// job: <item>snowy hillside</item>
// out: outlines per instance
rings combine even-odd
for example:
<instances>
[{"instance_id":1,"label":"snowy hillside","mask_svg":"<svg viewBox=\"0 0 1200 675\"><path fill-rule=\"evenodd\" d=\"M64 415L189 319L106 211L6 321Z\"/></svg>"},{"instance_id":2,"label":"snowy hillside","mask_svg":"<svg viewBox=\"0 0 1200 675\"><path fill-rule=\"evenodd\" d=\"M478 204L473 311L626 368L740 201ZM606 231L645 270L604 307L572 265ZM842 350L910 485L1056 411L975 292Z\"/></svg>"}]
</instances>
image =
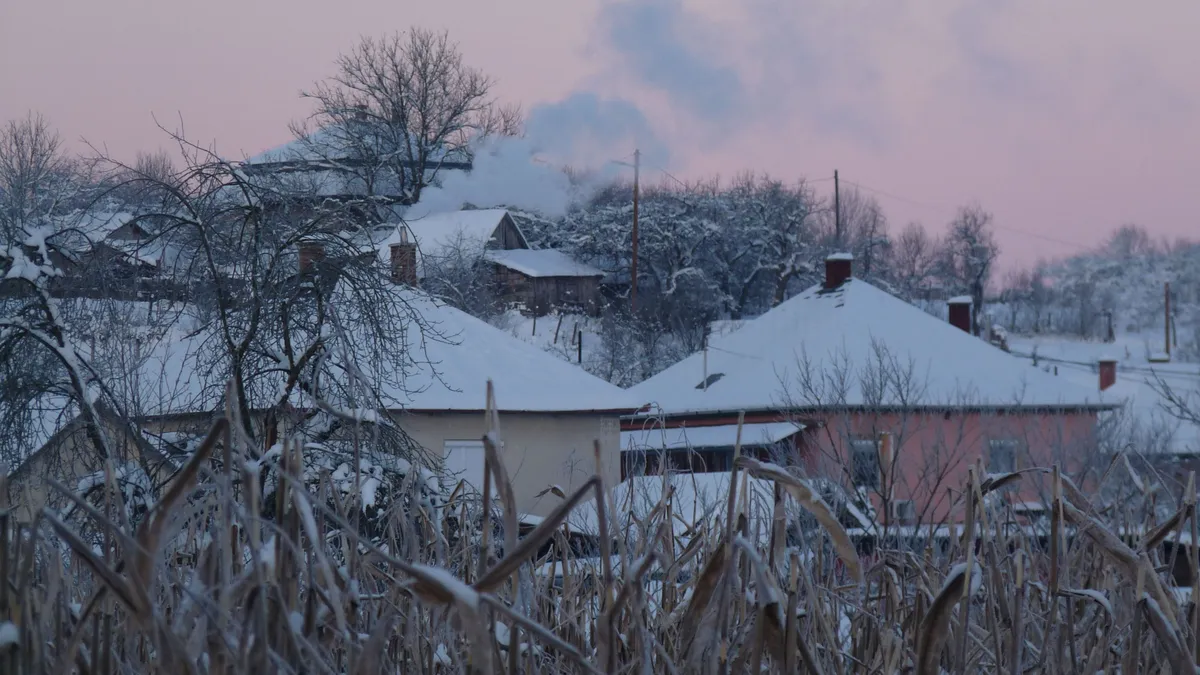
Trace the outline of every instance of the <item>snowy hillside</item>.
<instances>
[{"instance_id":1,"label":"snowy hillside","mask_svg":"<svg viewBox=\"0 0 1200 675\"><path fill-rule=\"evenodd\" d=\"M1200 363L1177 360L1167 363L1150 363L1146 354L1161 348L1161 335L1122 334L1112 343L1059 336L1009 337L1012 353L1037 363L1040 368L1065 380L1090 387L1099 387L1098 360L1113 359L1117 361L1117 382L1107 391L1126 400L1123 423L1140 452L1159 451L1192 454L1200 452L1200 425L1180 420L1171 402L1163 394L1168 389L1188 404L1193 412L1200 411Z\"/></svg>"},{"instance_id":2,"label":"snowy hillside","mask_svg":"<svg viewBox=\"0 0 1200 675\"><path fill-rule=\"evenodd\" d=\"M1121 228L1105 247L1097 251L1043 264L1031 272L1014 275L1007 280L997 302L990 304L987 313L1011 333L1036 334L1067 334L1091 338L1104 338L1108 330L1107 312L1111 312L1114 334L1148 335L1159 351L1163 348L1166 305L1164 284L1170 286L1173 350L1188 360L1200 360L1200 244L1155 245L1146 241L1131 246L1129 239L1141 236L1136 229ZM1137 346L1130 348L1139 353L1145 350Z\"/></svg>"}]
</instances>

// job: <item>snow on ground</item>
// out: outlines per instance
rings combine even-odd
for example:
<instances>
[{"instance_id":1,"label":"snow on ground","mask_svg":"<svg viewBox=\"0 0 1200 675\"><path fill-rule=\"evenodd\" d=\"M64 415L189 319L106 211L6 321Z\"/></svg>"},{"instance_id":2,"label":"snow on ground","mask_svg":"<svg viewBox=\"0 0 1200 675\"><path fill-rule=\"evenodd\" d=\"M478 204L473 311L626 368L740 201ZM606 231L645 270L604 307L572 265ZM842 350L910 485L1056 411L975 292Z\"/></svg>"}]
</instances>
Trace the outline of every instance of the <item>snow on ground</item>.
<instances>
[{"instance_id":1,"label":"snow on ground","mask_svg":"<svg viewBox=\"0 0 1200 675\"><path fill-rule=\"evenodd\" d=\"M578 332L583 334L582 359L584 365L599 352L602 344L599 334L599 318L569 313L553 313L540 317L527 316L515 309L511 309L491 321L493 325L516 338L553 354L561 359L577 364L580 358L578 345L572 337Z\"/></svg>"},{"instance_id":2,"label":"snow on ground","mask_svg":"<svg viewBox=\"0 0 1200 675\"><path fill-rule=\"evenodd\" d=\"M1176 360L1168 363L1152 363L1149 358L1163 349L1162 334L1119 334L1113 343L1084 340L1068 336L1011 336L1008 341L1012 353L1032 363L1035 352L1042 371L1085 386L1099 388L1098 360L1110 357L1118 362L1117 382L1108 392L1127 401L1131 422L1135 422L1142 434L1153 436L1154 441L1143 441L1162 450L1177 453L1200 453L1200 426L1182 422L1170 415L1158 390L1160 381L1176 392L1189 396L1200 406L1200 363L1185 362Z\"/></svg>"}]
</instances>

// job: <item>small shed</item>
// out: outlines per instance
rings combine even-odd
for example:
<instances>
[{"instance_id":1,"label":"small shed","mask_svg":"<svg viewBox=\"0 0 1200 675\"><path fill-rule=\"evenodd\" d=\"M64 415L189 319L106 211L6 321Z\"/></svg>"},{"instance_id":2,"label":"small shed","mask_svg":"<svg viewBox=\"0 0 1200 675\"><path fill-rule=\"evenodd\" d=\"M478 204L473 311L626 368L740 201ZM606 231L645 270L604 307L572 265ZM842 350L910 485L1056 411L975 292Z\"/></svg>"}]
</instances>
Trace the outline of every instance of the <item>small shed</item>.
<instances>
[{"instance_id":1,"label":"small shed","mask_svg":"<svg viewBox=\"0 0 1200 675\"><path fill-rule=\"evenodd\" d=\"M533 315L543 315L556 308L580 309L595 316L600 310L600 280L606 275L603 271L576 261L561 251L550 249L487 250L486 258L496 266L497 277L503 291L510 300L523 303Z\"/></svg>"}]
</instances>

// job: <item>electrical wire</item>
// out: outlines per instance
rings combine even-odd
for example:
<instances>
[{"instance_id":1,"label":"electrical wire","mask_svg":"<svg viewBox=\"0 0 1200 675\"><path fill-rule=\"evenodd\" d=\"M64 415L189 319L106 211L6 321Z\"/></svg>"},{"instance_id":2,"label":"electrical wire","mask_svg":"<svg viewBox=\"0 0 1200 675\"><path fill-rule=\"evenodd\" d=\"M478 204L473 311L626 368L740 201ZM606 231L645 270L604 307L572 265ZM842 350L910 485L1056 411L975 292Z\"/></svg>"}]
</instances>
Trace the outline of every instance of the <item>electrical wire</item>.
<instances>
[{"instance_id":1,"label":"electrical wire","mask_svg":"<svg viewBox=\"0 0 1200 675\"><path fill-rule=\"evenodd\" d=\"M1094 251L1095 247L1083 244L1079 242L1062 239L1020 229L993 223L993 227L1000 230L1066 246L1074 248L1082 252ZM945 209L949 210L955 208L948 205L923 202L903 197L857 182L842 179L842 181L855 187L892 199L921 207Z\"/></svg>"}]
</instances>

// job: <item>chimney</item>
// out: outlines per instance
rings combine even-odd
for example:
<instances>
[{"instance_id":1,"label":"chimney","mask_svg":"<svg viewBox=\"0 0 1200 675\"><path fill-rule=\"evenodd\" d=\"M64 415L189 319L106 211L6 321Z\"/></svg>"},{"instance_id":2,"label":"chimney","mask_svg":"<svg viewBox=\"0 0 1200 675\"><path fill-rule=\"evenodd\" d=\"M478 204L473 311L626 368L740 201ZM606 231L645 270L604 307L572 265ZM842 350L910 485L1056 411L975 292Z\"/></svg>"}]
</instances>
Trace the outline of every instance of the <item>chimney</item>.
<instances>
[{"instance_id":1,"label":"chimney","mask_svg":"<svg viewBox=\"0 0 1200 675\"><path fill-rule=\"evenodd\" d=\"M298 272L302 275L313 272L314 265L324 259L325 254L324 245L316 241L302 241L299 245L299 255Z\"/></svg>"},{"instance_id":2,"label":"chimney","mask_svg":"<svg viewBox=\"0 0 1200 675\"><path fill-rule=\"evenodd\" d=\"M1099 387L1100 391L1105 391L1116 383L1117 371L1117 360L1106 356L1098 361L1099 369Z\"/></svg>"},{"instance_id":3,"label":"chimney","mask_svg":"<svg viewBox=\"0 0 1200 675\"><path fill-rule=\"evenodd\" d=\"M968 296L958 296L948 300L949 316L949 322L956 327L968 333L972 333L972 299Z\"/></svg>"},{"instance_id":4,"label":"chimney","mask_svg":"<svg viewBox=\"0 0 1200 675\"><path fill-rule=\"evenodd\" d=\"M828 256L825 260L825 276L824 289L832 289L840 287L843 283L852 277L852 268L853 256L849 253L836 253Z\"/></svg>"},{"instance_id":5,"label":"chimney","mask_svg":"<svg viewBox=\"0 0 1200 675\"><path fill-rule=\"evenodd\" d=\"M416 243L409 240L407 230L403 225L400 229L400 242L390 244L391 277L394 283L412 286L417 286L417 273L416 264L417 258Z\"/></svg>"}]
</instances>

